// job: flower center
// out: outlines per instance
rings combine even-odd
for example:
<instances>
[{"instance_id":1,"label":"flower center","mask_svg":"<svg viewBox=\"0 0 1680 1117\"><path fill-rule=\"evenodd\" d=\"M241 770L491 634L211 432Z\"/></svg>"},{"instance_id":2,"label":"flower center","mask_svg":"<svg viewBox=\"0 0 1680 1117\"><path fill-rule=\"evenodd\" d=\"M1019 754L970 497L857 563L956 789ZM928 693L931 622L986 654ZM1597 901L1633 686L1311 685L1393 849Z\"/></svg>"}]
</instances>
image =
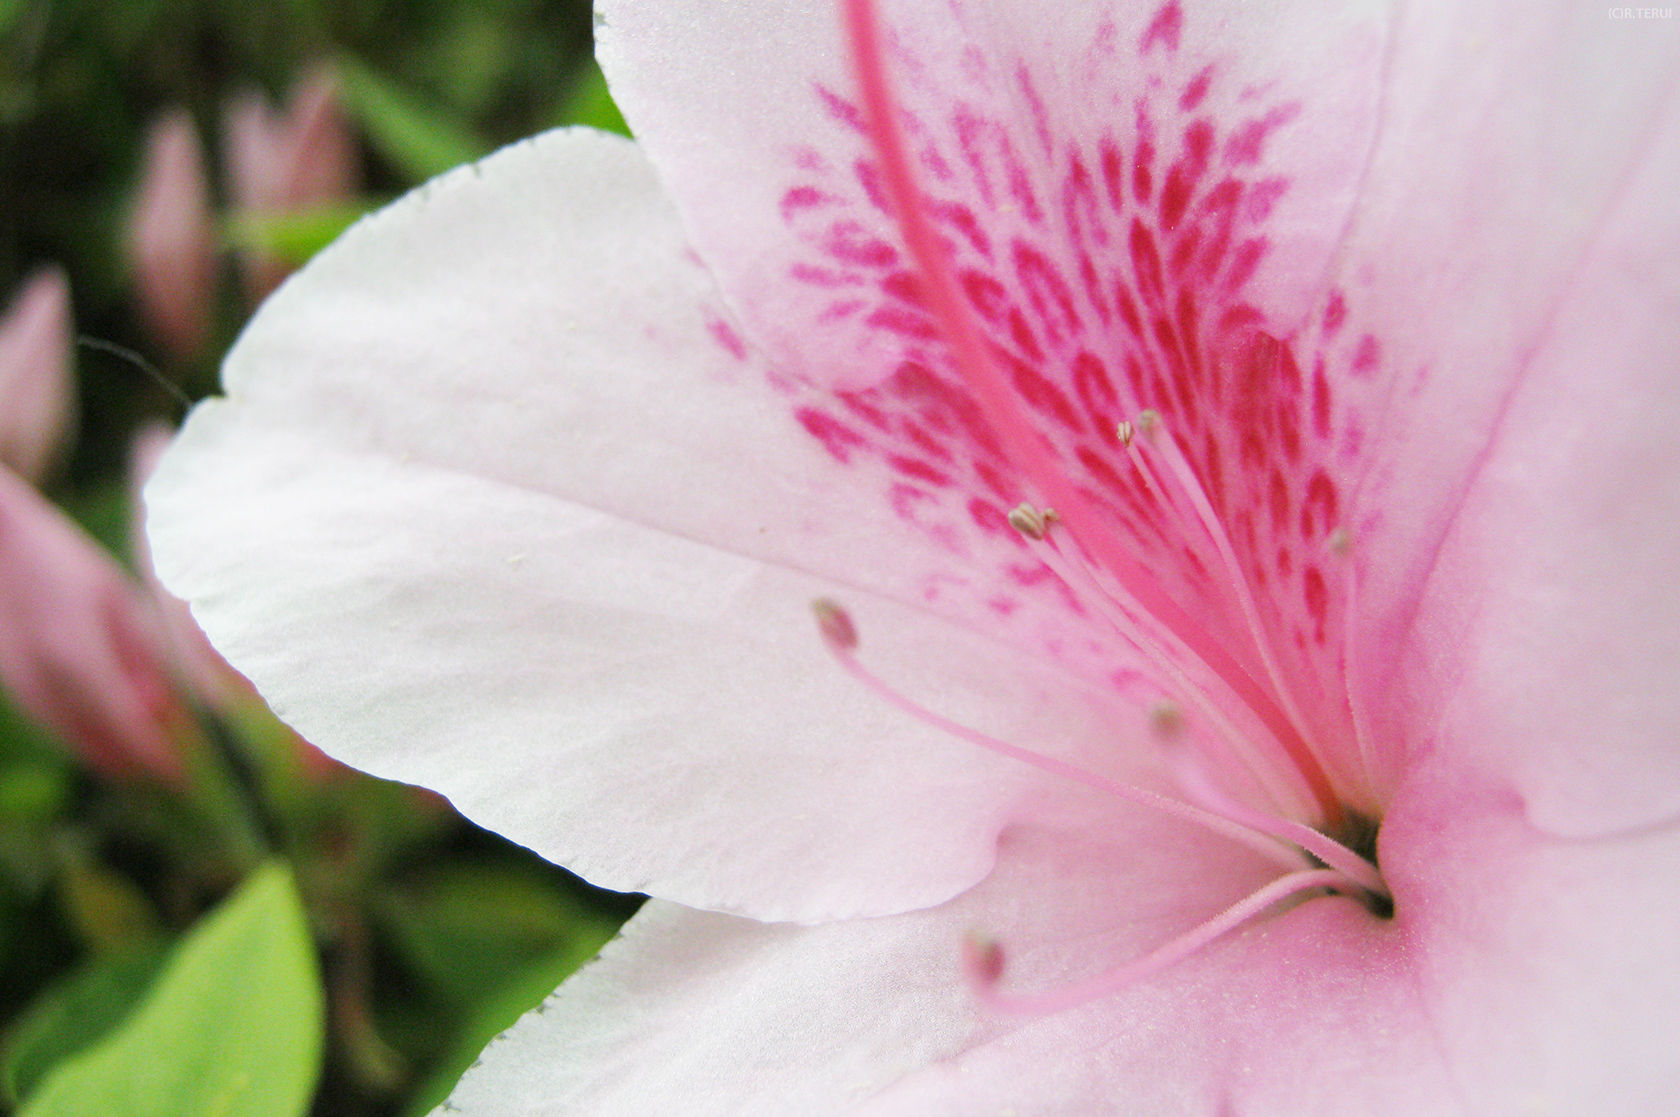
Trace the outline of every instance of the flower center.
<instances>
[{"instance_id":1,"label":"flower center","mask_svg":"<svg viewBox=\"0 0 1680 1117\"><path fill-rule=\"evenodd\" d=\"M1087 982L1032 997L1011 997L997 992L1004 971L1003 948L994 942L969 942L965 947L965 967L982 998L995 1009L1021 1015L1058 1011L1113 992L1173 964L1228 931L1275 908L1313 894L1352 896L1380 919L1393 916L1393 900L1375 864L1376 823L1359 814L1344 813L1344 827L1357 845L1347 845L1302 823L1248 809L1197 778L1196 769L1189 769L1182 780L1190 802L1121 783L1067 762L984 734L927 709L885 683L855 658L860 636L849 614L834 601L822 599L812 603L823 639L844 668L877 696L928 725L990 751L1079 784L1190 823L1248 847L1288 871L1205 922L1177 936L1155 950Z\"/></svg>"},{"instance_id":2,"label":"flower center","mask_svg":"<svg viewBox=\"0 0 1680 1117\"><path fill-rule=\"evenodd\" d=\"M1043 503L1021 503L1008 518L1033 553L1082 604L1150 664L1175 701L1161 707L1153 720L1185 799L1174 799L1125 785L949 721L903 697L857 661L858 632L842 608L826 600L816 606L822 634L844 667L879 696L925 722L996 753L1207 828L1268 855L1288 872L1211 920L1096 982L1028 1003L995 996L1002 965L997 948L970 949L970 975L994 1003L1027 1011L1053 1011L1151 973L1232 928L1285 902L1327 891L1358 897L1377 915L1392 914L1392 902L1375 864L1376 822L1344 806L1309 731L1220 517L1178 440L1157 411L1146 410L1119 425L1114 435L1147 492L1199 553L1216 555L1226 601L1208 604L1241 616L1246 645L1233 653L1196 614L1184 608L1108 526L1102 511L1061 465L1000 365L961 287L913 173L882 53L873 0L843 0L866 128L879 163L880 181L915 269L920 298L949 347L953 365L1021 480ZM1343 550L1351 540L1337 532Z\"/></svg>"}]
</instances>

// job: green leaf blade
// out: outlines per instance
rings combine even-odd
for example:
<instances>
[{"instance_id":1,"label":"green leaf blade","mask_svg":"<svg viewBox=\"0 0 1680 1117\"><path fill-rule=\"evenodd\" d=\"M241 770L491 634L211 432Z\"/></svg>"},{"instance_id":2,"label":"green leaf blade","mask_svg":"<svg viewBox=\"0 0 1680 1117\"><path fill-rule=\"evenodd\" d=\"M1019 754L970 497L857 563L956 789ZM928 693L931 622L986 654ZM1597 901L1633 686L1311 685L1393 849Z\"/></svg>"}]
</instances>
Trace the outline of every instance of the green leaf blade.
<instances>
[{"instance_id":1,"label":"green leaf blade","mask_svg":"<svg viewBox=\"0 0 1680 1117\"><path fill-rule=\"evenodd\" d=\"M337 65L345 106L363 128L374 147L397 168L419 183L460 165L473 162L489 153L490 148L464 125L369 68L344 58Z\"/></svg>"},{"instance_id":2,"label":"green leaf blade","mask_svg":"<svg viewBox=\"0 0 1680 1117\"><path fill-rule=\"evenodd\" d=\"M296 1117L307 1112L319 1073L324 1033L322 988L306 917L287 868L277 862L255 872L237 892L191 930L135 1013L98 1045L54 1068L20 1111L20 1117Z\"/></svg>"}]
</instances>

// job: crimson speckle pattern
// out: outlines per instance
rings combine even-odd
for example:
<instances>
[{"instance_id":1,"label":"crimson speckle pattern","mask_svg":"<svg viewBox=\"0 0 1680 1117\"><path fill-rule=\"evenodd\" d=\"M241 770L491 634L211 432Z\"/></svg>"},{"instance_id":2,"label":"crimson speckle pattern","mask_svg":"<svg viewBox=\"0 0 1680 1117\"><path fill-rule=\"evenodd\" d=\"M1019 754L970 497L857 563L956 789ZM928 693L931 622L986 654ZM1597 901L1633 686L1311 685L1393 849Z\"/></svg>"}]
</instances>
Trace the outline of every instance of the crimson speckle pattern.
<instances>
[{"instance_id":1,"label":"crimson speckle pattern","mask_svg":"<svg viewBox=\"0 0 1680 1117\"><path fill-rule=\"evenodd\" d=\"M1342 291L1328 291L1311 321L1285 337L1246 291L1268 249L1267 220L1292 183L1264 160L1268 139L1299 117L1300 104L1218 94L1234 79L1219 62L1184 56L1185 15L1177 0L1161 7L1130 42L1110 32L1094 48L1102 65L1135 68L1143 91L1093 135L1055 117L1025 62L974 51L964 61L976 88L937 107L915 100L905 116L932 216L948 240L961 286L1032 421L1117 534L1175 598L1208 618L1210 633L1253 663L1252 645L1218 551L1193 516L1143 483L1115 434L1116 423L1155 408L1207 493L1259 603L1272 645L1300 657L1292 674L1313 673L1306 660L1339 661L1341 573L1330 539L1346 510L1336 459L1350 436L1339 418L1337 384L1378 374L1382 345L1370 333L1346 337L1350 311ZM858 139L859 157L845 165L808 149L792 155L798 177L781 198L781 216L804 249L786 278L823 294L822 322L860 321L895 338L893 361L852 390L783 382L797 421L840 463L885 466L884 496L912 529L931 533L970 560L990 555L1008 592L989 599L1001 615L1051 580L1006 522L1007 509L1036 497L1010 463L950 359L903 251L877 233L890 213L855 104L840 91L818 86L811 94ZM1215 102L1241 110L1222 119L1209 107Z\"/></svg>"}]
</instances>

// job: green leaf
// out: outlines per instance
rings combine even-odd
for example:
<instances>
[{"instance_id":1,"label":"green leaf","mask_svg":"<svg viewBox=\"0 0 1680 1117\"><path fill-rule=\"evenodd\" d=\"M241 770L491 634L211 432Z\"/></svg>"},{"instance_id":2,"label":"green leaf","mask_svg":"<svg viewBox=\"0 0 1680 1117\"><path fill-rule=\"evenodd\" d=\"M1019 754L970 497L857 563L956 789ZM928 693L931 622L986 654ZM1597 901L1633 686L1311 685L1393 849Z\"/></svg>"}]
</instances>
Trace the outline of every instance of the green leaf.
<instances>
[{"instance_id":1,"label":"green leaf","mask_svg":"<svg viewBox=\"0 0 1680 1117\"><path fill-rule=\"evenodd\" d=\"M9 820L44 821L61 813L68 805L72 789L68 773L62 767L37 763L0 764L0 816Z\"/></svg>"},{"instance_id":2,"label":"green leaf","mask_svg":"<svg viewBox=\"0 0 1680 1117\"><path fill-rule=\"evenodd\" d=\"M575 924L575 937L566 946L531 964L503 983L493 994L477 1003L469 1011L449 1049L441 1055L426 1078L416 1088L405 1117L424 1117L446 1100L461 1077L494 1038L512 1026L523 1014L537 1007L571 974L594 957L616 932L617 920L601 916Z\"/></svg>"},{"instance_id":3,"label":"green leaf","mask_svg":"<svg viewBox=\"0 0 1680 1117\"><path fill-rule=\"evenodd\" d=\"M88 1048L128 1016L148 988L167 954L163 948L142 949L96 958L62 978L31 1003L9 1029L0 1068L7 1098L13 1102L28 1095L53 1066Z\"/></svg>"},{"instance_id":4,"label":"green leaf","mask_svg":"<svg viewBox=\"0 0 1680 1117\"><path fill-rule=\"evenodd\" d=\"M0 35L3 35L10 30L12 25L23 10L23 0L0 0Z\"/></svg>"},{"instance_id":5,"label":"green leaf","mask_svg":"<svg viewBox=\"0 0 1680 1117\"><path fill-rule=\"evenodd\" d=\"M338 70L345 105L361 124L373 146L387 159L418 182L487 155L490 148L463 125L435 111L408 92L369 69L347 59L339 59Z\"/></svg>"},{"instance_id":6,"label":"green leaf","mask_svg":"<svg viewBox=\"0 0 1680 1117\"><path fill-rule=\"evenodd\" d=\"M418 1117L445 1101L459 1078L491 1040L544 1000L565 978L590 959L615 935L624 916L594 907L554 880L512 864L451 862L435 865L403 886L386 893L376 905L399 952L429 986L460 1006L460 1024L413 1095L406 1113Z\"/></svg>"},{"instance_id":7,"label":"green leaf","mask_svg":"<svg viewBox=\"0 0 1680 1117\"><path fill-rule=\"evenodd\" d=\"M223 230L223 239L230 248L261 251L293 267L300 267L373 207L373 203L328 205L286 212L239 211L228 217Z\"/></svg>"},{"instance_id":8,"label":"green leaf","mask_svg":"<svg viewBox=\"0 0 1680 1117\"><path fill-rule=\"evenodd\" d=\"M434 988L460 1003L470 1002L488 994L533 963L558 951L575 956L574 967L591 957L616 931L621 919L590 908L553 882L526 870L506 865L453 862L432 866L406 886L387 892L375 907L401 956Z\"/></svg>"},{"instance_id":9,"label":"green leaf","mask_svg":"<svg viewBox=\"0 0 1680 1117\"><path fill-rule=\"evenodd\" d=\"M123 875L92 859L76 859L64 868L58 880L61 903L72 926L87 947L98 953L120 953L138 944L149 944L162 939L162 930L151 902L140 888Z\"/></svg>"},{"instance_id":10,"label":"green leaf","mask_svg":"<svg viewBox=\"0 0 1680 1117\"><path fill-rule=\"evenodd\" d=\"M96 1046L55 1067L20 1111L21 1117L301 1117L307 1111L319 1073L323 1040L323 994L304 911L285 864L272 863L253 874L237 892L192 929L134 1015Z\"/></svg>"},{"instance_id":11,"label":"green leaf","mask_svg":"<svg viewBox=\"0 0 1680 1117\"><path fill-rule=\"evenodd\" d=\"M558 123L565 125L583 125L627 136L631 135L630 129L612 97L601 69L591 57L584 65L579 80L563 106Z\"/></svg>"}]
</instances>

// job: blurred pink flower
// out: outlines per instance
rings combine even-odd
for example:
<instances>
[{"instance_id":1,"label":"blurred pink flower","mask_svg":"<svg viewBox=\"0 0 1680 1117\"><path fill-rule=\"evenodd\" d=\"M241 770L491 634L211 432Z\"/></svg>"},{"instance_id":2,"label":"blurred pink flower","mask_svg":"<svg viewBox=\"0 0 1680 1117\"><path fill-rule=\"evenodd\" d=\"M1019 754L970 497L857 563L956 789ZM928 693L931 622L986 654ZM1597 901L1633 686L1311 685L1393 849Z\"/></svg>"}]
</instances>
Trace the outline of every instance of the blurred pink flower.
<instances>
[{"instance_id":1,"label":"blurred pink flower","mask_svg":"<svg viewBox=\"0 0 1680 1117\"><path fill-rule=\"evenodd\" d=\"M260 91L249 91L227 102L223 122L226 167L233 203L239 210L254 214L283 213L350 199L358 184L359 165L355 143L339 106L336 79L330 67L321 66L302 77L294 87L286 109L276 112ZM262 299L289 271L287 264L260 253L248 252L242 255L247 291L253 302Z\"/></svg>"},{"instance_id":2,"label":"blurred pink flower","mask_svg":"<svg viewBox=\"0 0 1680 1117\"><path fill-rule=\"evenodd\" d=\"M139 185L128 225L128 251L134 264L137 293L143 322L157 341L177 357L189 358L201 352L210 339L215 305L217 274L217 247L203 153L194 122L185 109L173 109L155 120L148 132Z\"/></svg>"},{"instance_id":3,"label":"blurred pink flower","mask_svg":"<svg viewBox=\"0 0 1680 1117\"><path fill-rule=\"evenodd\" d=\"M182 778L183 767L174 742L191 717L179 698L166 641L149 606L135 586L95 542L9 469L0 468L0 680L23 710L53 730L92 767L110 777L129 777L143 772L168 783Z\"/></svg>"},{"instance_id":4,"label":"blurred pink flower","mask_svg":"<svg viewBox=\"0 0 1680 1117\"><path fill-rule=\"evenodd\" d=\"M638 143L570 130L513 147L362 222L266 304L224 366L226 397L198 408L149 489L159 567L221 648L303 732L359 767L440 789L466 814L604 885L653 895L614 945L488 1051L451 1100L459 1113L1282 1116L1651 1115L1672 1109L1680 1027L1680 597L1672 571L1680 540L1680 55L1663 36L1566 2L1424 0L1398 5L890 0L882 61L852 66L832 1L600 0L598 49ZM970 951L967 985L958 944L976 927L1001 939Z\"/></svg>"},{"instance_id":5,"label":"blurred pink flower","mask_svg":"<svg viewBox=\"0 0 1680 1117\"><path fill-rule=\"evenodd\" d=\"M0 323L0 464L33 482L39 481L63 450L73 404L74 384L71 372L71 334L69 288L63 272L55 267L39 271L16 297Z\"/></svg>"}]
</instances>

